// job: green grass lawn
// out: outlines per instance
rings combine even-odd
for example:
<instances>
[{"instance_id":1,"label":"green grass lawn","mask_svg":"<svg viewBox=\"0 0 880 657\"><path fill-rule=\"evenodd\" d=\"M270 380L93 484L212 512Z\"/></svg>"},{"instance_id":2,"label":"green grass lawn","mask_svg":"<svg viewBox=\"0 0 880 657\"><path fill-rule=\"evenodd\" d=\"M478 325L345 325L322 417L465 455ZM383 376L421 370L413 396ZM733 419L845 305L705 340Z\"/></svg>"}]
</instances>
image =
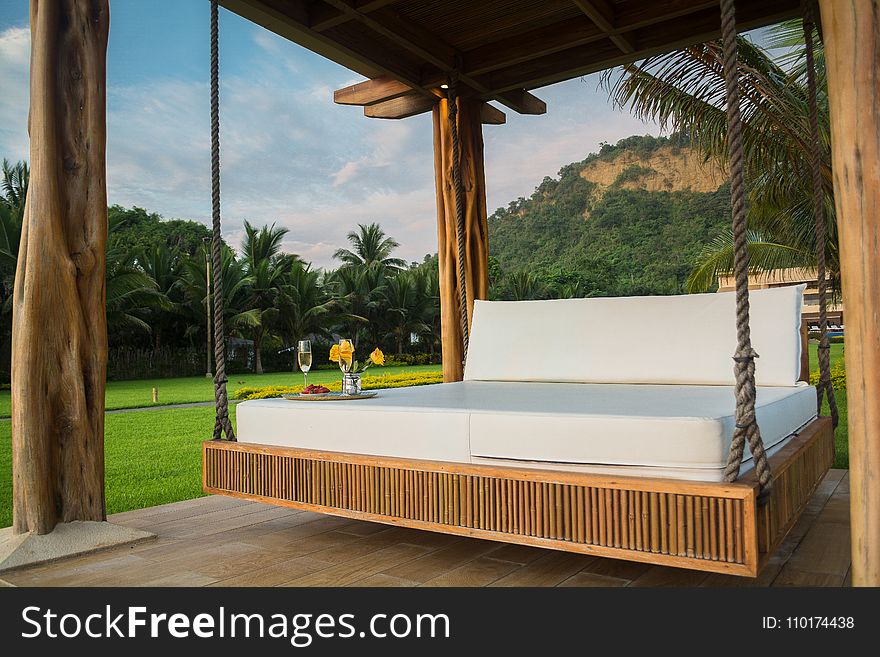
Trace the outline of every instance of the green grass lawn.
<instances>
[{"instance_id":1,"label":"green grass lawn","mask_svg":"<svg viewBox=\"0 0 880 657\"><path fill-rule=\"evenodd\" d=\"M201 442L210 436L213 426L213 409L209 407L163 409L107 415L105 438L107 510L111 513L140 508L201 496ZM161 403L176 403L212 400L212 388L210 382L203 379L189 378L154 381L110 382L107 392L108 408L151 405L149 398L151 386L159 384ZM0 527L11 525L11 448L10 421L0 419ZM277 374L235 376L230 378L230 390L246 385L271 385L299 383L302 375L283 373ZM837 398L842 419L836 433L837 452L834 467L848 468L848 454L845 391L837 391ZM316 382L331 381L339 375L334 371L320 371L309 377ZM842 345L832 345L832 365L843 357ZM437 370L438 366L406 368L415 371ZM814 347L811 354L813 367L817 367ZM404 368L387 368L395 372L402 372ZM8 414L8 390L5 401Z\"/></svg>"},{"instance_id":2,"label":"green grass lawn","mask_svg":"<svg viewBox=\"0 0 880 657\"><path fill-rule=\"evenodd\" d=\"M105 459L107 511L111 513L152 506L201 496L201 442L210 437L213 426L213 407L197 407L181 409L165 409L106 415L105 432ZM11 448L10 421L0 421L0 527L10 526L12 517ZM233 406L230 410L234 420L235 410Z\"/></svg>"},{"instance_id":3,"label":"green grass lawn","mask_svg":"<svg viewBox=\"0 0 880 657\"><path fill-rule=\"evenodd\" d=\"M211 380L204 377L188 377L184 378L135 380L131 381L108 381L105 400L107 410L153 406L152 398L152 388L157 386L160 405L208 401L213 401L213 385ZM281 372L259 375L251 374L229 375L228 388L230 395L239 388L249 386L293 385L302 383L303 379L301 372ZM441 365L425 365L421 366L374 367L369 370L369 374L396 374L408 372L440 372ZM320 370L310 374L308 378L310 383L320 384L338 380L341 376L339 370ZM0 394L0 417L8 417L10 413L10 390L2 390Z\"/></svg>"}]
</instances>

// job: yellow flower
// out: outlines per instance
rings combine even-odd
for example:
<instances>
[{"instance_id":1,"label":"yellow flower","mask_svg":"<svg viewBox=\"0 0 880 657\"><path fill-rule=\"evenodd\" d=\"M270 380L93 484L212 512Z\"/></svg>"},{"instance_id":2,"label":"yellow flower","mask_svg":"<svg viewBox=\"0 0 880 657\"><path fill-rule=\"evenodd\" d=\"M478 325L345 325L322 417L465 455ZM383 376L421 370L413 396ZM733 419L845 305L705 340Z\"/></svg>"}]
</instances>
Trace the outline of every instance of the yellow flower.
<instances>
[{"instance_id":1,"label":"yellow flower","mask_svg":"<svg viewBox=\"0 0 880 657\"><path fill-rule=\"evenodd\" d=\"M377 347L370 355L370 359L372 363L377 365L384 366L385 358L383 352Z\"/></svg>"},{"instance_id":2,"label":"yellow flower","mask_svg":"<svg viewBox=\"0 0 880 657\"><path fill-rule=\"evenodd\" d=\"M333 362L339 362L339 346L335 343L331 348L329 356L329 360Z\"/></svg>"},{"instance_id":3,"label":"yellow flower","mask_svg":"<svg viewBox=\"0 0 880 657\"><path fill-rule=\"evenodd\" d=\"M353 352L354 352L352 344L347 340L343 340L339 342L338 354L338 358L342 360L347 363L350 363L353 357Z\"/></svg>"}]
</instances>

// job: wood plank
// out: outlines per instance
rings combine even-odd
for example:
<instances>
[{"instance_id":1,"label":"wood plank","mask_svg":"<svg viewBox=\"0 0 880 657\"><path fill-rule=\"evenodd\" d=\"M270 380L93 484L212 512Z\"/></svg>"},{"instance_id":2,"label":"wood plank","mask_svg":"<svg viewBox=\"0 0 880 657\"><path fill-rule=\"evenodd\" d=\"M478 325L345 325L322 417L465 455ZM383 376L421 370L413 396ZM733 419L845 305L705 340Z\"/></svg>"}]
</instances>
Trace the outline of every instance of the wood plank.
<instances>
[{"instance_id":1,"label":"wood plank","mask_svg":"<svg viewBox=\"0 0 880 657\"><path fill-rule=\"evenodd\" d=\"M561 582L556 586L563 587L623 587L628 585L630 581L625 579L615 578L587 572L580 572Z\"/></svg>"},{"instance_id":2,"label":"wood plank","mask_svg":"<svg viewBox=\"0 0 880 657\"><path fill-rule=\"evenodd\" d=\"M455 569L424 582L421 586L432 587L459 587L488 586L521 566L507 561L499 561L486 556L482 556Z\"/></svg>"},{"instance_id":3,"label":"wood plank","mask_svg":"<svg viewBox=\"0 0 880 657\"><path fill-rule=\"evenodd\" d=\"M493 542L469 539L459 541L452 545L420 557L407 563L391 567L383 571L386 574L421 583L426 582L492 551L496 546Z\"/></svg>"},{"instance_id":4,"label":"wood plank","mask_svg":"<svg viewBox=\"0 0 880 657\"><path fill-rule=\"evenodd\" d=\"M309 24L312 29L319 32L332 28L352 20L352 16L348 13L339 10L321 2L311 4L309 16ZM391 4L399 0L365 0L362 2L358 2L356 6L358 10L363 13L367 13Z\"/></svg>"},{"instance_id":5,"label":"wood plank","mask_svg":"<svg viewBox=\"0 0 880 657\"><path fill-rule=\"evenodd\" d=\"M344 105L356 105L367 106L401 97L405 95L413 93L413 88L408 84L387 76L376 78L335 90L333 94L334 103Z\"/></svg>"},{"instance_id":6,"label":"wood plank","mask_svg":"<svg viewBox=\"0 0 880 657\"><path fill-rule=\"evenodd\" d=\"M378 573L348 585L352 587L381 587L385 588L392 587L396 588L413 587L419 585L415 582L395 577L381 573Z\"/></svg>"},{"instance_id":7,"label":"wood plank","mask_svg":"<svg viewBox=\"0 0 880 657\"><path fill-rule=\"evenodd\" d=\"M547 554L514 571L508 575L494 582L492 586L518 587L523 586L555 586L567 579L585 567L593 558L561 552L548 552Z\"/></svg>"},{"instance_id":8,"label":"wood plank","mask_svg":"<svg viewBox=\"0 0 880 657\"><path fill-rule=\"evenodd\" d=\"M670 568L659 566L652 566L640 576L631 582L629 586L636 587L690 587L699 586L702 581L707 577L707 573L697 571L674 568Z\"/></svg>"},{"instance_id":9,"label":"wood plank","mask_svg":"<svg viewBox=\"0 0 880 657\"><path fill-rule=\"evenodd\" d=\"M410 94L364 107L364 115L369 118L392 119L402 119L431 111L437 102L437 98L433 96L426 96L418 94Z\"/></svg>"},{"instance_id":10,"label":"wood plank","mask_svg":"<svg viewBox=\"0 0 880 657\"><path fill-rule=\"evenodd\" d=\"M615 33L616 25L614 14L614 7L609 0L572 0L581 10L586 15L604 32L608 35L610 40L624 53L634 53L635 47L630 37L620 33Z\"/></svg>"},{"instance_id":11,"label":"wood plank","mask_svg":"<svg viewBox=\"0 0 880 657\"><path fill-rule=\"evenodd\" d=\"M396 545L356 558L337 564L315 573L297 577L286 582L281 586L346 586L362 579L367 576L381 572L412 560L426 553L428 548L406 544Z\"/></svg>"}]
</instances>

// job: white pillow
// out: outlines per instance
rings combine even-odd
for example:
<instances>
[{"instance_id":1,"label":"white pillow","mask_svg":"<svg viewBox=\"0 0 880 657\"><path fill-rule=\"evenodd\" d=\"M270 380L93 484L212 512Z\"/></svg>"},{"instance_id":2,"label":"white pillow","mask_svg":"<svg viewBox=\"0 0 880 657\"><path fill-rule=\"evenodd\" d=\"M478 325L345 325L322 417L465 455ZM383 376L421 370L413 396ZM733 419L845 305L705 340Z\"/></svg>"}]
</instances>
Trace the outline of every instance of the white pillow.
<instances>
[{"instance_id":1,"label":"white pillow","mask_svg":"<svg viewBox=\"0 0 880 657\"><path fill-rule=\"evenodd\" d=\"M464 380L734 385L732 357L736 349L735 292L675 296L599 298L509 302L476 300ZM801 309L804 285L750 291L752 345L760 357L756 360L756 381L759 386L791 386L797 383L800 371L801 335Z\"/></svg>"}]
</instances>

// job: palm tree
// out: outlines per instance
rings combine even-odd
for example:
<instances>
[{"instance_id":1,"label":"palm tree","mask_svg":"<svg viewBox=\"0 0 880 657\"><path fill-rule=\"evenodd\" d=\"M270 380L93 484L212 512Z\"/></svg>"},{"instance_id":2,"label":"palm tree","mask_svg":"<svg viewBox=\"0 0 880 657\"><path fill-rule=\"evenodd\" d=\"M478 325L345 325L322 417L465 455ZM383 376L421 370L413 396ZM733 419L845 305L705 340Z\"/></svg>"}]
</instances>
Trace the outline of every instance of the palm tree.
<instances>
[{"instance_id":1,"label":"palm tree","mask_svg":"<svg viewBox=\"0 0 880 657\"><path fill-rule=\"evenodd\" d=\"M153 282L161 301L151 309L149 323L151 327L155 348L162 346L162 339L166 329L171 329L179 313L181 297L179 282L181 266L181 258L179 254L170 250L163 242L150 249L144 249L137 257L138 263L145 273Z\"/></svg>"},{"instance_id":2,"label":"palm tree","mask_svg":"<svg viewBox=\"0 0 880 657\"><path fill-rule=\"evenodd\" d=\"M294 262L301 262L298 256L283 254L280 249L284 237L289 231L274 224L257 229L245 220L244 226L246 233L242 248L243 260L246 275L249 279L250 307L252 320L251 333L254 343L255 361L255 373L263 374L262 357L261 351L264 339L280 316L276 306L280 297L283 278Z\"/></svg>"},{"instance_id":3,"label":"palm tree","mask_svg":"<svg viewBox=\"0 0 880 657\"><path fill-rule=\"evenodd\" d=\"M419 333L420 343L426 346L428 353L433 355L440 346L442 338L442 332L439 285L439 271L437 267L437 258L435 256L421 265L416 270L423 280L423 290L426 305L424 319L424 327Z\"/></svg>"},{"instance_id":4,"label":"palm tree","mask_svg":"<svg viewBox=\"0 0 880 657\"><path fill-rule=\"evenodd\" d=\"M382 313L383 294L387 280L385 274L386 268L379 263L371 263L373 265L357 267L345 266L327 274L325 284L335 300L340 327L358 346L360 333L367 327L369 340L377 341L379 328L378 323Z\"/></svg>"},{"instance_id":5,"label":"palm tree","mask_svg":"<svg viewBox=\"0 0 880 657\"><path fill-rule=\"evenodd\" d=\"M403 353L405 345L414 333L425 333L428 329L426 321L429 317L429 299L426 292L427 280L417 268L402 272L388 281L383 291L385 314L383 323L387 329L387 333L395 342L398 356Z\"/></svg>"},{"instance_id":6,"label":"palm tree","mask_svg":"<svg viewBox=\"0 0 880 657\"><path fill-rule=\"evenodd\" d=\"M506 298L510 300L530 300L543 299L547 297L549 292L546 286L534 272L521 271L512 273L506 276L505 284Z\"/></svg>"},{"instance_id":7,"label":"palm tree","mask_svg":"<svg viewBox=\"0 0 880 657\"><path fill-rule=\"evenodd\" d=\"M339 259L346 266L368 266L377 263L395 271L403 268L406 264L404 260L390 256L399 245L397 241L387 236L378 223L373 223L368 225L358 224L358 230L349 232L347 238L353 249L338 249L334 254L334 258Z\"/></svg>"},{"instance_id":8,"label":"palm tree","mask_svg":"<svg viewBox=\"0 0 880 657\"><path fill-rule=\"evenodd\" d=\"M111 334L133 329L137 332L150 333L152 328L145 320L151 309L161 304L161 296L154 281L138 267L134 256L121 249L111 238L106 255L106 309L108 330Z\"/></svg>"},{"instance_id":9,"label":"palm tree","mask_svg":"<svg viewBox=\"0 0 880 657\"><path fill-rule=\"evenodd\" d=\"M321 273L301 263L295 263L280 281L279 318L280 330L288 345L296 345L298 341L310 335L325 333L327 327L332 321L332 315L336 302L328 297L321 283Z\"/></svg>"},{"instance_id":10,"label":"palm tree","mask_svg":"<svg viewBox=\"0 0 880 657\"><path fill-rule=\"evenodd\" d=\"M742 36L738 39L740 66L738 81L741 96L747 185L749 185L749 220L753 230L749 264L754 271L769 271L782 267L815 265L815 241L811 177L805 173L810 170L809 118L802 22L790 20L772 29L767 48L787 47L789 54L776 61L763 49ZM617 105L629 107L639 118L650 119L689 138L708 157L726 163L726 115L721 43L707 42L625 66L619 74L609 72L603 79ZM826 224L826 259L832 282L839 279L839 256L834 212L827 96L825 90L825 59L819 39L815 36L820 136ZM728 235L721 234L700 256L688 286L689 292L712 288L719 273L726 271L731 261Z\"/></svg>"},{"instance_id":11,"label":"palm tree","mask_svg":"<svg viewBox=\"0 0 880 657\"><path fill-rule=\"evenodd\" d=\"M208 306L213 300L209 292L206 266L210 261L206 257L207 246L203 246L194 256L183 261L178 286L183 297L181 312L185 314L187 325L184 335L192 340L197 333L203 330L206 332L199 340L207 340L207 318ZM223 282L223 314L226 337L254 325L255 319L249 307L250 297L249 291L250 279L245 273L242 263L236 259L235 254L230 247L223 245L221 249L221 267Z\"/></svg>"}]
</instances>

